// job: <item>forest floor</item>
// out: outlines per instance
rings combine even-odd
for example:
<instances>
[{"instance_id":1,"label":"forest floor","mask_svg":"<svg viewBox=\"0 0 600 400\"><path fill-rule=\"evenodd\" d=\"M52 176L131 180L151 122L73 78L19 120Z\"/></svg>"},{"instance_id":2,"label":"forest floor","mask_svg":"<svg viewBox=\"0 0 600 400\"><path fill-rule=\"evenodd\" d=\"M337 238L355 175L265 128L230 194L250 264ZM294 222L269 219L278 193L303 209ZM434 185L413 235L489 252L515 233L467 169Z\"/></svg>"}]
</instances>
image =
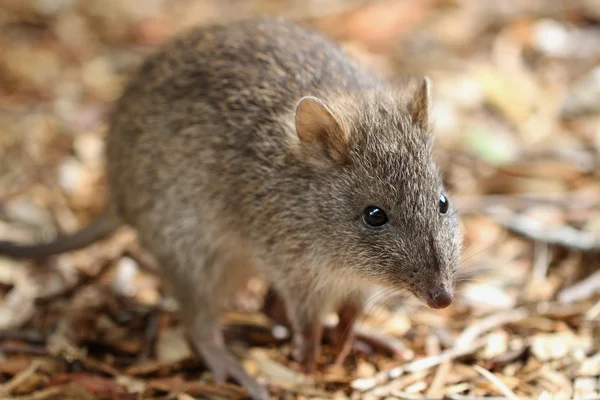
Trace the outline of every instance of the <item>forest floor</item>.
<instances>
[{"instance_id":1,"label":"forest floor","mask_svg":"<svg viewBox=\"0 0 600 400\"><path fill-rule=\"evenodd\" d=\"M228 343L250 373L268 385L275 399L428 399L600 399L600 3L596 0L553 1L405 0L360 1L186 0L2 0L0 10L0 240L44 241L81 227L102 209L106 198L103 149L107 115L122 86L142 57L171 35L190 26L265 13L283 15L310 24L336 40L382 76L393 78L406 74L431 77L437 154L450 192L461 209L465 246L461 268L470 279L459 282L456 302L445 310L431 310L413 298L393 299L380 290L372 295L359 326L393 338L398 353L391 356L361 342L343 366L333 366L333 348L325 342L318 372L309 377L298 373L290 354L290 341L260 313L262 282L253 280L223 317ZM156 274L146 267L133 231L125 228L90 247L40 263L0 258L0 399L243 399L246 392L234 384L214 384L211 375L192 354L183 333L177 311Z\"/></svg>"}]
</instances>

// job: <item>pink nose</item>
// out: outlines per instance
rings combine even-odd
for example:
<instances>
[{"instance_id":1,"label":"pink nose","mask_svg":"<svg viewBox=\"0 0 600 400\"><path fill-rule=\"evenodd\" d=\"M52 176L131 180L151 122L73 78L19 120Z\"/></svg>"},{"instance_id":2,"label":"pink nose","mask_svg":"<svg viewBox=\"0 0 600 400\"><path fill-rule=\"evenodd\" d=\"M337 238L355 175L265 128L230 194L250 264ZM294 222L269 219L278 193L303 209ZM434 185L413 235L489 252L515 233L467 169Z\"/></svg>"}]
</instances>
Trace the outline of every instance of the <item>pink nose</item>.
<instances>
[{"instance_id":1,"label":"pink nose","mask_svg":"<svg viewBox=\"0 0 600 400\"><path fill-rule=\"evenodd\" d=\"M446 286L442 286L427 290L426 299L428 306L434 309L442 309L448 307L452 303L453 299L453 294L448 290Z\"/></svg>"}]
</instances>

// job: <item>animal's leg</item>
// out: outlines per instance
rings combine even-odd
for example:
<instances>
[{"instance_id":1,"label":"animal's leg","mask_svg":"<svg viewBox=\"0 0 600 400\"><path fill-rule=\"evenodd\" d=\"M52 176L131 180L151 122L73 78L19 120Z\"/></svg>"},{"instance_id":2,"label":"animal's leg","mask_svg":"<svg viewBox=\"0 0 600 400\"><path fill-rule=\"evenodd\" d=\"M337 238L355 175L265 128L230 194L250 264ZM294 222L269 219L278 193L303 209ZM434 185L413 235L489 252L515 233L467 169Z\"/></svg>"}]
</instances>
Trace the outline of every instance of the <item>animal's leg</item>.
<instances>
[{"instance_id":1,"label":"animal's leg","mask_svg":"<svg viewBox=\"0 0 600 400\"><path fill-rule=\"evenodd\" d=\"M293 353L294 358L301 366L304 373L309 374L315 371L317 363L317 360L321 353L321 342L323 334L323 327L320 321L317 320L310 323L303 324L294 334L293 339L294 352Z\"/></svg>"},{"instance_id":2,"label":"animal's leg","mask_svg":"<svg viewBox=\"0 0 600 400\"><path fill-rule=\"evenodd\" d=\"M309 374L315 371L318 359L321 353L321 345L323 334L322 318L324 314L323 310L327 309L326 297L312 291L310 287L306 285L292 286L273 289L272 287L268 292L264 308L265 312L278 323L291 328L292 333L293 357L300 365L303 372Z\"/></svg>"},{"instance_id":3,"label":"animal's leg","mask_svg":"<svg viewBox=\"0 0 600 400\"><path fill-rule=\"evenodd\" d=\"M191 341L197 351L201 356L206 364L213 373L216 382L221 383L230 377L236 381L247 390L252 399L257 400L268 400L270 397L268 391L254 379L247 374L237 359L225 348L221 330L216 324L213 328L213 334L211 338L197 336L191 333Z\"/></svg>"},{"instance_id":4,"label":"animal's leg","mask_svg":"<svg viewBox=\"0 0 600 400\"><path fill-rule=\"evenodd\" d=\"M291 323L288 317L286 308L283 300L277 291L273 286L269 286L268 290L265 296L262 311L266 316L273 320L276 324L281 325L291 330Z\"/></svg>"},{"instance_id":5,"label":"animal's leg","mask_svg":"<svg viewBox=\"0 0 600 400\"><path fill-rule=\"evenodd\" d=\"M337 354L335 361L336 364L342 364L350 353L354 345L355 331L355 323L362 313L362 298L358 296L347 299L343 302L337 311L338 317L338 325L327 330L327 334L332 343L336 346Z\"/></svg>"},{"instance_id":6,"label":"animal's leg","mask_svg":"<svg viewBox=\"0 0 600 400\"><path fill-rule=\"evenodd\" d=\"M337 326L323 328L318 318L315 324L315 317L311 323L302 322L302 306L292 299L287 302L292 315L297 321L290 320L290 314L286 309L283 298L274 287L269 287L264 300L263 312L276 323L290 328L294 325L300 326L294 330L294 356L307 372L312 372L316 364L316 360L320 353L321 342L323 334L333 343L340 348L336 362L342 363L351 350L353 342L353 324L359 314L360 304L349 300L343 303L338 313L339 317L339 322Z\"/></svg>"},{"instance_id":7,"label":"animal's leg","mask_svg":"<svg viewBox=\"0 0 600 400\"><path fill-rule=\"evenodd\" d=\"M225 347L221 329L218 322L218 316L221 306L232 288L229 276L228 266L214 251L208 250L201 255L187 261L193 265L178 265L182 262L180 254L178 261L169 265L163 265L163 269L166 273L169 282L173 287L175 296L178 300L189 339L195 351L202 357L208 368L212 371L217 382L223 382L228 378L232 378L245 388L254 400L265 400L270 398L267 390L254 379L248 375L239 362ZM162 257L163 263L170 261Z\"/></svg>"},{"instance_id":8,"label":"animal's leg","mask_svg":"<svg viewBox=\"0 0 600 400\"><path fill-rule=\"evenodd\" d=\"M399 356L403 353L404 347L401 342L391 337L388 337L374 330L369 330L358 327L356 322L361 316L363 312L363 302L361 294L343 301L338 309L338 323L336 326L326 330L326 335L337 348L338 352L335 360L336 364L343 364L356 342L362 342L379 351L387 353L394 356Z\"/></svg>"},{"instance_id":9,"label":"animal's leg","mask_svg":"<svg viewBox=\"0 0 600 400\"><path fill-rule=\"evenodd\" d=\"M401 357L405 348L401 342L393 338L384 335L372 330L363 329L356 325L356 320L359 319L362 313L362 303L359 296L357 298L343 302L338 311L338 323L335 327L327 326L323 328L323 335L337 347L338 353L336 357L336 363L342 364L350 353L356 341L363 342L367 344L371 347L394 356ZM283 300L274 288L270 286L264 301L263 312L276 323L291 329L291 326Z\"/></svg>"}]
</instances>

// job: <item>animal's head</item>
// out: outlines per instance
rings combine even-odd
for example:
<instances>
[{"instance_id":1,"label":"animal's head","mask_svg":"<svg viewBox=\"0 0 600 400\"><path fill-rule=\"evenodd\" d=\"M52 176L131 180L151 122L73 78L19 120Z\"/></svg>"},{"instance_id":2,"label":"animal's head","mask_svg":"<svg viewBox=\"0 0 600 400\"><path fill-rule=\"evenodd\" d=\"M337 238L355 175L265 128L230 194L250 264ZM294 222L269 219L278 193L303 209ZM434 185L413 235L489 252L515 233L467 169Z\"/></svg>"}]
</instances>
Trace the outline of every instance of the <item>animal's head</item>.
<instances>
[{"instance_id":1,"label":"animal's head","mask_svg":"<svg viewBox=\"0 0 600 400\"><path fill-rule=\"evenodd\" d=\"M455 270L459 262L462 239L459 227L457 210L443 186L441 175L432 155L433 138L428 119L429 97L429 81L426 77L415 92L408 97L385 90L363 93L354 97L343 96L327 99L304 97L297 103L295 123L302 153L318 178L312 207L316 214L312 230L319 231L314 248L339 268L339 273L348 272L384 285L407 289L433 308L444 308L452 302Z\"/></svg>"}]
</instances>

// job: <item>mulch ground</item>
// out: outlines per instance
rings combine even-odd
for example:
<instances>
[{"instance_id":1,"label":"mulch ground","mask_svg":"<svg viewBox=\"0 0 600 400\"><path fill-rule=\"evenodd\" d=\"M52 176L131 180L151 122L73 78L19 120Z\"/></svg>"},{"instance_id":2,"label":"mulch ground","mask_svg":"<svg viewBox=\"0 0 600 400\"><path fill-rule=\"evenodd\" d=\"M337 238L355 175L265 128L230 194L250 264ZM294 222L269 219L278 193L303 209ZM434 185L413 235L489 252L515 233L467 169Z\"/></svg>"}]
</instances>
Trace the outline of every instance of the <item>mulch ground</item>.
<instances>
[{"instance_id":1,"label":"mulch ground","mask_svg":"<svg viewBox=\"0 0 600 400\"><path fill-rule=\"evenodd\" d=\"M465 246L456 302L446 310L431 310L409 296L398 298L383 290L373 290L358 328L374 331L391 341L397 350L392 356L359 341L345 365L333 366L334 348L326 342L317 373L310 377L298 373L290 354L289 334L259 313L264 283L252 280L223 317L228 343L250 373L268 385L275 399L332 399L600 399L600 3L594 0L550 1L391 0L379 1L235 1L3 0L0 5L0 239L27 241L47 240L85 225L103 207L106 196L103 150L106 116L129 74L141 58L169 36L189 26L265 13L286 15L319 28L385 77L428 74L432 79L437 153L450 192L461 209ZM0 258L0 399L244 399L245 391L234 384L215 384L210 374L188 348L174 303L137 244L135 233L125 227L111 237L81 250L38 263Z\"/></svg>"}]
</instances>

